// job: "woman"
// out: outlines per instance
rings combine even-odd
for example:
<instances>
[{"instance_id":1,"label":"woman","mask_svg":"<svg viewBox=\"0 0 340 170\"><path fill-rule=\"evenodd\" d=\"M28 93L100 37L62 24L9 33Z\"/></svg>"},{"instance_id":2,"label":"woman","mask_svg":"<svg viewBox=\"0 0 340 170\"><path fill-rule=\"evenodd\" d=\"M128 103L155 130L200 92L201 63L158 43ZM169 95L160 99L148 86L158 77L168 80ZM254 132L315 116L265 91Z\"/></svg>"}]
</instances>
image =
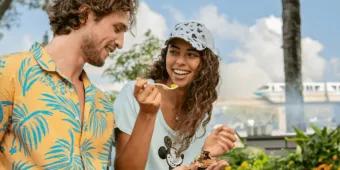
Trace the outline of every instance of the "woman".
<instances>
[{"instance_id":1,"label":"woman","mask_svg":"<svg viewBox=\"0 0 340 170\"><path fill-rule=\"evenodd\" d=\"M211 116L213 102L217 99L216 87L219 81L219 60L214 48L213 40L209 31L203 24L196 22L187 22L177 24L165 43L165 47L162 49L160 59L155 62L148 76L148 80L142 79L138 79L134 82L128 83L122 90L116 100L114 107L118 131L116 135L116 153L115 167L118 169L148 169L152 170L173 169L182 165L189 165L199 155L201 151L208 151L213 156L219 156L233 147L235 139L233 130L224 126L217 128L208 136L205 130ZM156 86L155 82L167 85L176 84L178 88L171 90ZM209 167L211 169L220 169L224 167L227 162L221 161Z\"/></svg>"}]
</instances>

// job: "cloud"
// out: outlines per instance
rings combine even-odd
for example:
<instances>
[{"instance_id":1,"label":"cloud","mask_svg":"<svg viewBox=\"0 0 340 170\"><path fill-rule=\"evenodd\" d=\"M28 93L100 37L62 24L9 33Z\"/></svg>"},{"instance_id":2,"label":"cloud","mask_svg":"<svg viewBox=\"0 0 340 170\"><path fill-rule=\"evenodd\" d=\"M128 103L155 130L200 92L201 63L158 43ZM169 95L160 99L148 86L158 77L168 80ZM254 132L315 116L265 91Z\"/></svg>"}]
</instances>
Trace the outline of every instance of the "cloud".
<instances>
[{"instance_id":1,"label":"cloud","mask_svg":"<svg viewBox=\"0 0 340 170\"><path fill-rule=\"evenodd\" d=\"M267 73L256 65L252 63L246 62L232 62L234 63L226 64L222 63L220 71L221 73L221 83L219 89L219 95L220 99L227 99L238 98L251 97L254 92L258 87L266 82L271 81Z\"/></svg>"},{"instance_id":2,"label":"cloud","mask_svg":"<svg viewBox=\"0 0 340 170\"><path fill-rule=\"evenodd\" d=\"M152 34L162 39L165 37L167 29L166 20L162 15L151 9L150 8L145 2L141 2L139 8L137 12L136 25L132 30L135 35L136 36L132 36L132 34L128 33L126 35L123 50L127 50L131 48L133 44L140 43L144 41L142 40L145 40L144 32L145 33L149 30L151 30Z\"/></svg>"},{"instance_id":3,"label":"cloud","mask_svg":"<svg viewBox=\"0 0 340 170\"><path fill-rule=\"evenodd\" d=\"M165 7L166 11L167 9L173 18L174 18L175 22L182 22L186 20L184 15L183 15L181 11L176 8L171 6L169 6Z\"/></svg>"},{"instance_id":4,"label":"cloud","mask_svg":"<svg viewBox=\"0 0 340 170\"><path fill-rule=\"evenodd\" d=\"M340 77L340 57L335 57L331 58L327 63L327 67L328 66L325 73L325 79L328 81L339 81Z\"/></svg>"},{"instance_id":5,"label":"cloud","mask_svg":"<svg viewBox=\"0 0 340 170\"><path fill-rule=\"evenodd\" d=\"M248 65L250 63L254 65L265 72L272 81L281 81L283 77L283 57L281 46L281 35L270 28L277 27L274 25L279 23L275 22L269 22L266 20L272 20L273 18L272 16L268 18L264 18L257 20L255 24L247 28L246 37L239 39L240 43L240 47L233 51L231 55L236 58L240 62L242 62Z\"/></svg>"},{"instance_id":6,"label":"cloud","mask_svg":"<svg viewBox=\"0 0 340 170\"><path fill-rule=\"evenodd\" d=\"M323 45L319 42L308 37L302 39L302 60L303 64L302 73L305 81L320 81L324 79L324 75L326 68L326 63L329 62L325 60L320 54L323 48Z\"/></svg>"},{"instance_id":7,"label":"cloud","mask_svg":"<svg viewBox=\"0 0 340 170\"><path fill-rule=\"evenodd\" d=\"M230 20L230 19L226 17L226 15L219 13L219 12L217 7L213 5L208 5L200 9L198 14L197 19L198 20L205 24L210 31L214 34L214 37L224 38L236 40L244 39L245 37L245 33L247 33L247 28L242 25L236 21Z\"/></svg>"},{"instance_id":8,"label":"cloud","mask_svg":"<svg viewBox=\"0 0 340 170\"><path fill-rule=\"evenodd\" d=\"M164 39L167 29L166 21L164 17L150 8L145 2L141 2L139 8L137 12L137 20L136 27L132 29L135 35L133 37L130 33L126 33L124 47L122 51L130 49L134 44L143 42L145 39L144 33L150 29L154 36ZM103 71L110 66L112 62L108 59L103 67L96 67L89 65L85 65L85 69L93 83L99 88L103 90L112 90L119 91L123 84L121 83L113 83L110 79L106 77L102 77Z\"/></svg>"},{"instance_id":9,"label":"cloud","mask_svg":"<svg viewBox=\"0 0 340 170\"><path fill-rule=\"evenodd\" d=\"M209 5L200 9L197 19L205 24L212 32L214 36L225 41L233 41L239 44L234 50L227 55L232 57L232 61L221 65L221 72L220 99L225 99L245 97L251 97L257 88L266 83L271 82L284 82L283 60L282 39L282 21L280 17L270 16L258 19L254 25L249 26L240 24L239 22L230 20L225 14L219 12L217 6ZM303 79L306 81L319 81L323 79L326 61L320 54L323 48L321 43L309 37L304 37L302 40L302 59L303 63L302 67Z\"/></svg>"}]
</instances>

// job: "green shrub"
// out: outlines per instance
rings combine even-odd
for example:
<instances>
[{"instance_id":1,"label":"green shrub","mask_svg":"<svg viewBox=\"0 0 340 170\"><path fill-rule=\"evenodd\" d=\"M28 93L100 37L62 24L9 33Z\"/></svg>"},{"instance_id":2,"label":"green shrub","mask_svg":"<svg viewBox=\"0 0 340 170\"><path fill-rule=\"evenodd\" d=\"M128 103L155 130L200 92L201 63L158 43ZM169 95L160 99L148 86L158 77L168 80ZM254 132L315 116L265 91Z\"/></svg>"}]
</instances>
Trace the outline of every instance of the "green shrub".
<instances>
[{"instance_id":1,"label":"green shrub","mask_svg":"<svg viewBox=\"0 0 340 170\"><path fill-rule=\"evenodd\" d=\"M228 161L230 165L227 169L232 170L284 170L288 169L301 170L316 170L320 169L340 170L340 127L332 130L326 128L320 129L312 125L315 133L311 135L307 135L300 130L295 129L296 135L297 136L285 139L296 143L297 147L295 152L288 152L281 156L268 155L262 150L254 147L236 148L225 154L220 158Z\"/></svg>"}]
</instances>

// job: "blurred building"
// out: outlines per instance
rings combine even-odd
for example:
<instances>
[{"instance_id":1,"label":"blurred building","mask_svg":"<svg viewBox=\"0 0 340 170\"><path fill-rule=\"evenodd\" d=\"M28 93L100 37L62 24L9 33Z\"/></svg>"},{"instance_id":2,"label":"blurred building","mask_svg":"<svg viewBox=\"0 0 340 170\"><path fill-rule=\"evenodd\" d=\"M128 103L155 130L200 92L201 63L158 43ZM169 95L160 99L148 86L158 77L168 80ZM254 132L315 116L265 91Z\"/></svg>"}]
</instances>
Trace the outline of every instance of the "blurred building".
<instances>
[{"instance_id":1,"label":"blurred building","mask_svg":"<svg viewBox=\"0 0 340 170\"><path fill-rule=\"evenodd\" d=\"M221 123L225 123L234 128L244 136L273 136L286 134L285 100L285 88L284 83L267 83L261 87L254 93L256 96L252 98L246 98L221 101L216 102L212 120L213 124ZM303 83L304 107L305 117L301 117L308 125L313 124L320 127L325 126L333 128L340 124L340 83L336 82L328 82L322 83L310 82L308 83ZM308 128L307 132L312 129Z\"/></svg>"}]
</instances>

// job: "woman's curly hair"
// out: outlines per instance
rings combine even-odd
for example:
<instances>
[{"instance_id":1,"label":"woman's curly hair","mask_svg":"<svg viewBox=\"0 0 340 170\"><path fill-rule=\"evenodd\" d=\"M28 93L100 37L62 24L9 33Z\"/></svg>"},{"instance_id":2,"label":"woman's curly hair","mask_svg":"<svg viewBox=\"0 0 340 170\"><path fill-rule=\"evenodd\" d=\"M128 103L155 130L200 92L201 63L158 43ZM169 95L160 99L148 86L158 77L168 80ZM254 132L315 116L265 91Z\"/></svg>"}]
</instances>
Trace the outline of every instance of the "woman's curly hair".
<instances>
[{"instance_id":1,"label":"woman's curly hair","mask_svg":"<svg viewBox=\"0 0 340 170\"><path fill-rule=\"evenodd\" d=\"M88 11L81 11L80 9L81 5L85 5L89 7L89 8L96 16L97 22L105 16L114 12L129 12L130 16L130 25L133 25L135 23L136 13L138 5L138 0L52 0L48 6L47 11L49 18L51 27L54 34L57 35L69 34L73 30L78 29L83 21L86 21L88 13Z\"/></svg>"},{"instance_id":2,"label":"woman's curly hair","mask_svg":"<svg viewBox=\"0 0 340 170\"><path fill-rule=\"evenodd\" d=\"M196 74L194 79L189 86L187 92L185 96L184 102L181 108L181 114L178 115L180 120L176 128L177 136L176 143L180 143L180 147L178 150L178 154L182 152L187 149L190 145L195 136L197 130L201 125L205 131L202 135L197 137L202 137L206 132L206 127L211 118L211 115L213 107L213 103L217 98L217 87L220 78L219 73L219 57L213 53L210 49L207 48L201 52L201 61L199 65L197 74ZM147 76L147 77L152 79L156 81L167 81L169 77L166 68L166 58L169 42L166 48L162 49L160 58L154 63Z\"/></svg>"}]
</instances>

